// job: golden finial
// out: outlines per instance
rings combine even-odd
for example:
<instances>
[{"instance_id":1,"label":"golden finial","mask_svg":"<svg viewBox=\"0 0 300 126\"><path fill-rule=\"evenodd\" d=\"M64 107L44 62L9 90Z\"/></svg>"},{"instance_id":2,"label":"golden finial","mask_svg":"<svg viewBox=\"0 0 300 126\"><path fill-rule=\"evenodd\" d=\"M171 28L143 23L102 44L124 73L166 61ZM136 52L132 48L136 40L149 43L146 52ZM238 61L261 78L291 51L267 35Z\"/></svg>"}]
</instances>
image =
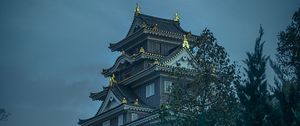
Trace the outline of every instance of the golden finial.
<instances>
[{"instance_id":1,"label":"golden finial","mask_svg":"<svg viewBox=\"0 0 300 126\"><path fill-rule=\"evenodd\" d=\"M156 30L154 31L158 30L158 24L156 24L153 26L153 30Z\"/></svg>"},{"instance_id":2,"label":"golden finial","mask_svg":"<svg viewBox=\"0 0 300 126\"><path fill-rule=\"evenodd\" d=\"M139 3L136 3L135 12L136 17L137 15L141 14L141 10L139 5L137 4Z\"/></svg>"},{"instance_id":3,"label":"golden finial","mask_svg":"<svg viewBox=\"0 0 300 126\"><path fill-rule=\"evenodd\" d=\"M139 105L138 99L137 98L134 102L134 105L137 106Z\"/></svg>"},{"instance_id":4,"label":"golden finial","mask_svg":"<svg viewBox=\"0 0 300 126\"><path fill-rule=\"evenodd\" d=\"M139 51L141 53L145 53L145 51L143 47L141 47Z\"/></svg>"},{"instance_id":5,"label":"golden finial","mask_svg":"<svg viewBox=\"0 0 300 126\"><path fill-rule=\"evenodd\" d=\"M122 104L127 104L127 101L125 97L123 97L122 102Z\"/></svg>"},{"instance_id":6,"label":"golden finial","mask_svg":"<svg viewBox=\"0 0 300 126\"><path fill-rule=\"evenodd\" d=\"M183 35L183 42L182 46L185 48L189 49L189 43L187 38L186 35Z\"/></svg>"},{"instance_id":7,"label":"golden finial","mask_svg":"<svg viewBox=\"0 0 300 126\"><path fill-rule=\"evenodd\" d=\"M178 13L177 11L175 14L175 16L173 20L176 22L179 22L180 18L179 14Z\"/></svg>"},{"instance_id":8,"label":"golden finial","mask_svg":"<svg viewBox=\"0 0 300 126\"><path fill-rule=\"evenodd\" d=\"M160 64L158 63L160 62L156 59L153 64L156 65Z\"/></svg>"},{"instance_id":9,"label":"golden finial","mask_svg":"<svg viewBox=\"0 0 300 126\"><path fill-rule=\"evenodd\" d=\"M117 83L116 78L115 80L115 75L113 73L112 76L109 81L109 86L113 86L113 84Z\"/></svg>"}]
</instances>

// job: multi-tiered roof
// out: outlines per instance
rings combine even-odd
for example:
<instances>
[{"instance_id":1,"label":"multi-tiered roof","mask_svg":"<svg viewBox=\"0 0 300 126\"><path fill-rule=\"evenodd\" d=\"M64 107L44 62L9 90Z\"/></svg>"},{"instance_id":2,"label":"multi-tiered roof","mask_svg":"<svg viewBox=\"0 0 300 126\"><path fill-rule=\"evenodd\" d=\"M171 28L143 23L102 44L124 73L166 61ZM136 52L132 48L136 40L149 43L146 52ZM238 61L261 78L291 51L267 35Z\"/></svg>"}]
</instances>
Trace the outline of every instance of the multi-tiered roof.
<instances>
[{"instance_id":1,"label":"multi-tiered roof","mask_svg":"<svg viewBox=\"0 0 300 126\"><path fill-rule=\"evenodd\" d=\"M143 14L140 12L140 8L136 6L134 18L128 33L124 39L116 43L110 43L109 48L113 51L118 51L122 53L116 60L113 66L107 69L103 69L102 74L106 77L111 77L108 86L104 87L102 91L95 93L91 93L90 96L93 100L103 101L101 106L95 116L89 119L79 121L79 124L83 126L88 126L101 125L102 122L115 116L129 112L134 113L138 113L142 116L137 119L129 121L126 119L121 123L128 125L141 125L150 121L158 118L158 114L154 112L163 102L161 92L157 97L147 99L142 96L141 95L144 90L142 88L145 83L150 80L161 76L168 77L168 74L173 72L177 69L185 71L184 74L192 75L196 72L194 68L196 61L194 61L193 54L191 50L192 43L196 43L199 36L193 35L189 32L187 32L180 27L180 19L177 12L174 19L164 19ZM158 87L160 87L160 81L158 81Z\"/></svg>"}]
</instances>

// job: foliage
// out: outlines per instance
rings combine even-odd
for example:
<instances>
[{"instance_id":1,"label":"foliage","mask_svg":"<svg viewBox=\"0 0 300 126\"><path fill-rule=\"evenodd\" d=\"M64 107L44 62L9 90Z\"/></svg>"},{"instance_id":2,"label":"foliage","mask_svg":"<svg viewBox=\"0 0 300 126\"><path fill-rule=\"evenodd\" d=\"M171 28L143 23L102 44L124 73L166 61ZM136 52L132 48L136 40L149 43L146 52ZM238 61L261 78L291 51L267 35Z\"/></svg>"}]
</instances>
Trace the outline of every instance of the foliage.
<instances>
[{"instance_id":1,"label":"foliage","mask_svg":"<svg viewBox=\"0 0 300 126\"><path fill-rule=\"evenodd\" d=\"M247 55L247 59L243 61L246 65L246 68L244 68L247 76L246 77L245 83L238 84L237 86L239 99L241 103L241 111L242 113L241 118L243 125L247 125L251 126L253 125L260 126L266 124L269 117L271 103L270 103L266 77L265 72L266 68L266 64L268 60L267 56L263 55L263 48L264 42L261 42L261 39L264 33L262 27L260 27L259 33L259 37L256 39L254 51L253 53L248 52Z\"/></svg>"},{"instance_id":2,"label":"foliage","mask_svg":"<svg viewBox=\"0 0 300 126\"><path fill-rule=\"evenodd\" d=\"M289 126L294 125L300 125L300 115L299 117L300 109L300 7L293 17L293 22L288 26L286 30L279 33L278 40L279 40L277 49L277 53L276 57L278 62L271 61L271 65L276 74L275 81L275 86L273 90L276 99L278 103L274 105L278 112L275 114L276 118L272 121L279 122L276 124L281 125Z\"/></svg>"},{"instance_id":3,"label":"foliage","mask_svg":"<svg viewBox=\"0 0 300 126\"><path fill-rule=\"evenodd\" d=\"M0 121L4 121L7 120L7 119L10 115L10 113L6 112L6 110L1 108L0 111Z\"/></svg>"},{"instance_id":4,"label":"foliage","mask_svg":"<svg viewBox=\"0 0 300 126\"><path fill-rule=\"evenodd\" d=\"M236 92L235 94L233 83L237 83L238 79L236 78L238 77L235 73L235 65L230 63L228 56L223 47L217 44L212 32L205 28L197 42L193 45L195 53L194 58L196 62L195 68L198 71L195 76L180 76L173 86L168 103L164 105L161 111L161 117L163 125L228 125L234 125L234 121L236 116L236 109L237 105Z\"/></svg>"}]
</instances>

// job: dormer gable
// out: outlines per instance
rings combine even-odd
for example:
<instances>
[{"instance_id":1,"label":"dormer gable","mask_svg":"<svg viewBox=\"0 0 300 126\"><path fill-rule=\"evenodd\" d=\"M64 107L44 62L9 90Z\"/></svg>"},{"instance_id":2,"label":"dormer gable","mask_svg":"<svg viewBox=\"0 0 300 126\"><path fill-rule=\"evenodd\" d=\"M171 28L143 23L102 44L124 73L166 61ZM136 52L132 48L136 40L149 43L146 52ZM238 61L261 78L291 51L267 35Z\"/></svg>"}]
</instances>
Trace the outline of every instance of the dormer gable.
<instances>
[{"instance_id":1,"label":"dormer gable","mask_svg":"<svg viewBox=\"0 0 300 126\"><path fill-rule=\"evenodd\" d=\"M113 108L118 106L122 104L120 99L118 99L114 93L110 90L109 90L104 102L102 104L100 108L97 113L97 115L98 115Z\"/></svg>"},{"instance_id":2,"label":"dormer gable","mask_svg":"<svg viewBox=\"0 0 300 126\"><path fill-rule=\"evenodd\" d=\"M168 66L184 68L191 69L195 69L196 62L194 57L191 52L188 48L179 48L172 53L164 60L162 64Z\"/></svg>"}]
</instances>

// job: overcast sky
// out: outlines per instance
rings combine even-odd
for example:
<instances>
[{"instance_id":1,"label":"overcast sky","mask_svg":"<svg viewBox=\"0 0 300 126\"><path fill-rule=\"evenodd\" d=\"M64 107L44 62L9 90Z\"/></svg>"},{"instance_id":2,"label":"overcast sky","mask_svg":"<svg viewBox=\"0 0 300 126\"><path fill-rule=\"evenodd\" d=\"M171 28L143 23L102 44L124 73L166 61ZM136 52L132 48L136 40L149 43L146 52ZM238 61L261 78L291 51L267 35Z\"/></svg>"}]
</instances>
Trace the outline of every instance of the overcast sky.
<instances>
[{"instance_id":1,"label":"overcast sky","mask_svg":"<svg viewBox=\"0 0 300 126\"><path fill-rule=\"evenodd\" d=\"M5 109L12 114L7 121L0 122L0 126L72 126L77 125L78 119L92 117L100 106L100 102L93 101L88 97L90 92L100 91L102 85L106 85L108 79L99 74L102 69L112 66L119 53L113 53L107 48L110 42L117 42L124 38L132 22L135 4L139 3L144 14L171 19L177 10L181 16L181 26L186 30L198 35L206 27L212 30L220 45L224 46L233 61L241 62L245 57L245 52L253 50L255 38L257 38L260 23L266 31L262 39L266 41L265 48L265 53L271 56L275 53L278 32L285 29L290 22L293 14L300 5L300 0L184 0L147 0L142 1L132 0L11 0L0 0L0 107Z\"/></svg>"}]
</instances>

